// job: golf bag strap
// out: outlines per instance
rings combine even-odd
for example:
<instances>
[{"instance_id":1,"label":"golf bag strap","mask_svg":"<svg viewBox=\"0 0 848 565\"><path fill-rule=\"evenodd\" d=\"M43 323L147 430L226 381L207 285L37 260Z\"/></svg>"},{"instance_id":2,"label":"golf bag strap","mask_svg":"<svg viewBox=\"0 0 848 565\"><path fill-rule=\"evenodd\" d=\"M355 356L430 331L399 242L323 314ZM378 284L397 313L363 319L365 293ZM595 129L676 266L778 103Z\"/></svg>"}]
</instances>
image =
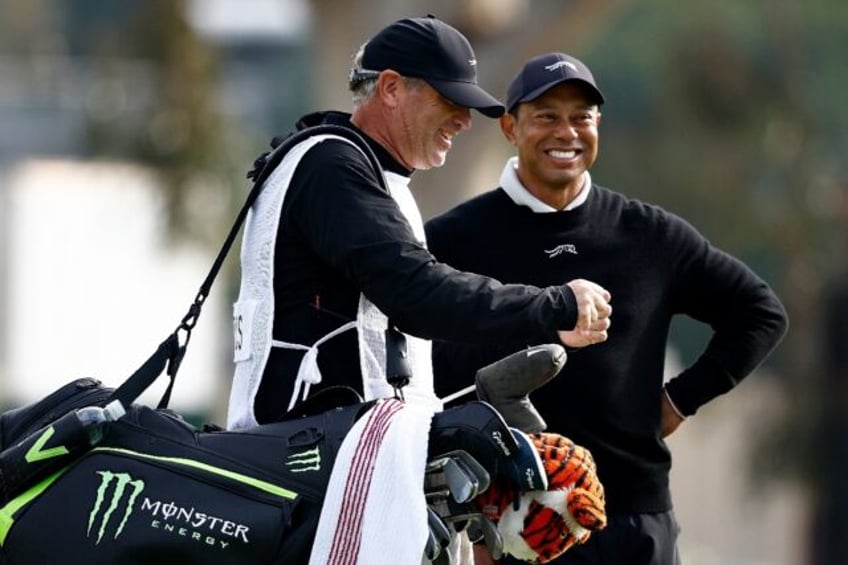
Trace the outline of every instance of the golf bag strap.
<instances>
[{"instance_id":1,"label":"golf bag strap","mask_svg":"<svg viewBox=\"0 0 848 565\"><path fill-rule=\"evenodd\" d=\"M177 327L158 347L154 353L125 381L114 392L108 401L118 399L125 406L132 404L159 376L165 369L170 380L156 408L166 408L169 403L175 379L203 305L230 249L235 241L251 207L258 197L264 183L291 148L305 139L314 135L331 134L346 138L358 146L363 152L376 172L383 189L389 191L378 159L365 140L350 128L334 125L317 125L294 132L283 138L276 137L272 143L273 150L264 154L254 163L254 169L246 175L254 182L250 191L193 302Z\"/></svg>"}]
</instances>

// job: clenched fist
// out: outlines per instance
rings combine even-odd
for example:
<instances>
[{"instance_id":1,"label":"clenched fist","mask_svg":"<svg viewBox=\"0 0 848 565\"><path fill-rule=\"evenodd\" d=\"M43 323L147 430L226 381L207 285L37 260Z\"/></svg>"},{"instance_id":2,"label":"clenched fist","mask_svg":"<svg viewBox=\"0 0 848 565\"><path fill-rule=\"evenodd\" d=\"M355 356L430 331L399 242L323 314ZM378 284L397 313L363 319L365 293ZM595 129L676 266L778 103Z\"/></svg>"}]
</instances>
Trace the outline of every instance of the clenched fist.
<instances>
[{"instance_id":1,"label":"clenched fist","mask_svg":"<svg viewBox=\"0 0 848 565\"><path fill-rule=\"evenodd\" d=\"M566 284L572 289L576 299L578 314L575 329L568 331L558 331L559 338L566 346L578 348L606 341L608 336L607 332L611 324L612 307L610 305L611 295L607 290L593 282L581 279L576 279Z\"/></svg>"}]
</instances>

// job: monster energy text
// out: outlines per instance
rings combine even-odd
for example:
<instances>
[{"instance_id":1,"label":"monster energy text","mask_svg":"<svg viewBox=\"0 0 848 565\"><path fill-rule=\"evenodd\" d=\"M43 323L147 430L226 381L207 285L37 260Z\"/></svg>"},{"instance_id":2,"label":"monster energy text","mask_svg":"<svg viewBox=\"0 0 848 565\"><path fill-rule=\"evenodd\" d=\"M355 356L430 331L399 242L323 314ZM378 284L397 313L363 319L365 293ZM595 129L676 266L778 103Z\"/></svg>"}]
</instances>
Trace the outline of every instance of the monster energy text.
<instances>
[{"instance_id":1,"label":"monster energy text","mask_svg":"<svg viewBox=\"0 0 848 565\"><path fill-rule=\"evenodd\" d=\"M161 520L155 519L151 522L151 527L157 528L212 545L220 545L223 549L231 544L215 537L216 535L223 536L249 543L248 536L249 526L197 511L194 507L186 508L178 505L173 502L152 501L145 496L140 509L148 512L156 519L161 516Z\"/></svg>"}]
</instances>

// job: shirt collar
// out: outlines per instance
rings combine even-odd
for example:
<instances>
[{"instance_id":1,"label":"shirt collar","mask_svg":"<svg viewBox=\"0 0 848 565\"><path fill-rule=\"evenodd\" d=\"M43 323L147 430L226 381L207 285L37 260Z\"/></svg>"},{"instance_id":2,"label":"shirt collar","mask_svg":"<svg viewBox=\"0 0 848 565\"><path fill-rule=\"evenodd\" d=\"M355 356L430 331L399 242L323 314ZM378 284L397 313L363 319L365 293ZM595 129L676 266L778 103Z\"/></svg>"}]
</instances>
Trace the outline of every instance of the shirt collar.
<instances>
[{"instance_id":1,"label":"shirt collar","mask_svg":"<svg viewBox=\"0 0 848 565\"><path fill-rule=\"evenodd\" d=\"M500 186L513 201L516 205L529 207L534 213L545 213L558 212L559 210L547 204L528 191L521 182L517 175L518 157L512 157L507 161L500 178ZM592 185L590 173L585 170L583 186L575 199L567 205L564 211L572 210L583 204L588 197Z\"/></svg>"}]
</instances>

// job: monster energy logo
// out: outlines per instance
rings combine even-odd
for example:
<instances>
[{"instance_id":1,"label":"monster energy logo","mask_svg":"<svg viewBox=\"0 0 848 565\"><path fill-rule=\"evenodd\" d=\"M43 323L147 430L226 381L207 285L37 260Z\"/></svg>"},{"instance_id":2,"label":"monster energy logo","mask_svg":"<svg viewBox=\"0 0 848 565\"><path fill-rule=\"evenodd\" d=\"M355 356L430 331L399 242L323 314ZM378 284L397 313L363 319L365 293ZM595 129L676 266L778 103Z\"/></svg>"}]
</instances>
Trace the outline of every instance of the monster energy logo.
<instances>
[{"instance_id":1,"label":"monster energy logo","mask_svg":"<svg viewBox=\"0 0 848 565\"><path fill-rule=\"evenodd\" d=\"M110 524L115 523L115 532L112 539L117 539L122 532L127 521L134 510L136 500L145 488L145 483L140 480L135 480L127 473L115 473L108 471L98 471L97 474L101 476L101 480L93 507L89 515L87 537L91 537L92 531L99 519L99 525L95 545L99 545ZM123 503L123 514L119 513L113 522L112 517ZM113 486L108 505L105 504L107 492Z\"/></svg>"},{"instance_id":2,"label":"monster energy logo","mask_svg":"<svg viewBox=\"0 0 848 565\"><path fill-rule=\"evenodd\" d=\"M289 471L293 473L299 473L311 471L319 471L321 462L320 452L318 447L301 452L292 454L287 457L285 465L289 467Z\"/></svg>"}]
</instances>

